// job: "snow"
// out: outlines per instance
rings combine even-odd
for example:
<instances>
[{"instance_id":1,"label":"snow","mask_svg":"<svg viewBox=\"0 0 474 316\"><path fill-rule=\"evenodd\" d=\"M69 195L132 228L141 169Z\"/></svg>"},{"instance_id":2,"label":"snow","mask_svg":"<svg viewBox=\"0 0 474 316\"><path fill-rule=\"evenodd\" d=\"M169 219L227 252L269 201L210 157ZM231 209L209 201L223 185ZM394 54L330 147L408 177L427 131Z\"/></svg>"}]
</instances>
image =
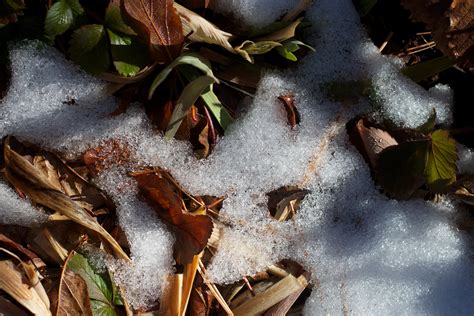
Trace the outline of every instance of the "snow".
<instances>
[{"instance_id":1,"label":"snow","mask_svg":"<svg viewBox=\"0 0 474 316\"><path fill-rule=\"evenodd\" d=\"M212 2L212 9L225 15L229 15L234 18L241 21L245 26L256 28L267 26L281 17L301 1L297 0L275 1L237 0L221 0Z\"/></svg>"},{"instance_id":2,"label":"snow","mask_svg":"<svg viewBox=\"0 0 474 316\"><path fill-rule=\"evenodd\" d=\"M40 210L32 206L29 200L22 199L6 184L0 181L0 220L0 224L12 224L26 226L35 226L47 221L47 215Z\"/></svg>"},{"instance_id":3,"label":"snow","mask_svg":"<svg viewBox=\"0 0 474 316\"><path fill-rule=\"evenodd\" d=\"M207 269L212 280L218 283L229 283L256 272L283 258L295 259L312 273L313 291L305 309L307 315L351 313L355 315L396 314L470 314L474 309L474 271L469 237L455 227L452 221L457 205L448 199L438 204L417 200L399 202L386 198L374 184L367 165L349 142L345 129L345 123L356 115L373 111L401 126L415 127L425 122L435 108L439 124L449 125L451 121L451 92L447 86L439 86L426 91L399 73L401 61L382 56L368 39L350 0L319 0L306 15L313 25L305 40L317 50L302 60L297 68L282 72L272 71L265 74L247 112L228 130L208 160L195 160L187 143L165 140L153 130L139 106L135 105L125 114L115 117L109 115L116 105L114 98L108 96L106 84L84 74L51 48L38 48L36 42L19 43L11 47L13 79L8 94L0 105L0 136L10 133L20 138L74 156L113 137L127 143L135 162L130 166L106 170L94 181L115 200L119 220L130 242L133 263L130 267L121 262L109 263L119 284L125 286L127 299L136 307L149 305L161 292L165 275L172 271L172 236L149 207L137 198L135 184L126 174L127 169L150 165L166 168L192 194L226 196L220 218L225 228L215 256ZM310 190L293 221L279 223L268 215L266 192L288 185L295 185ZM338 103L327 98L323 84L350 80L370 80L375 88L374 99ZM250 24L260 19L260 8L269 8L265 23L277 18L290 1L248 1L225 1ZM286 114L277 97L292 92L295 96L295 103L302 117L302 123L293 131L286 123ZM0 187L2 201L14 200L14 193ZM469 165L470 150L466 152L464 165ZM71 98L76 100L75 106L63 102ZM3 219L6 210L0 208Z\"/></svg>"}]
</instances>

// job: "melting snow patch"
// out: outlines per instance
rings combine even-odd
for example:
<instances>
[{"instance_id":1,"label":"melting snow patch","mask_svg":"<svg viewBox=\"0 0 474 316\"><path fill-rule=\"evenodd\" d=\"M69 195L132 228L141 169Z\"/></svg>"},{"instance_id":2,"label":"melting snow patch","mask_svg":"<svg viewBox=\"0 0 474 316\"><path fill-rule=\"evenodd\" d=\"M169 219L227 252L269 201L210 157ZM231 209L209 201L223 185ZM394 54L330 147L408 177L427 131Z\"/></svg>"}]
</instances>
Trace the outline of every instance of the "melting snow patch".
<instances>
[{"instance_id":1,"label":"melting snow patch","mask_svg":"<svg viewBox=\"0 0 474 316\"><path fill-rule=\"evenodd\" d=\"M440 124L451 123L450 90L442 85L427 92L399 73L400 61L379 55L375 46L367 39L350 0L318 0L307 15L314 25L308 42L316 48L316 53L307 56L296 70L266 73L256 95L246 114L228 130L209 158L203 161L195 160L187 143L166 141L154 131L140 109L133 107L125 114L113 118L108 115L115 108L115 100L107 96L105 84L84 74L51 48L37 48L37 43L24 43L11 47L13 78L9 93L0 106L0 136L10 133L48 148L75 155L112 137L127 142L138 166L154 165L168 169L183 186L193 194L226 196L220 217L225 226L218 250L208 269L211 279L221 283L233 282L283 258L295 258L310 271L315 288L305 310L306 314L471 314L474 308L474 269L467 237L450 224L456 206L448 202L433 204L419 200L399 202L388 199L377 190L364 161L348 141L344 124L354 116L374 110L365 98L354 104L341 104L328 99L323 88L324 83L346 80L370 80L376 88L378 113L403 126L414 127L426 121L434 107ZM148 304L161 289L164 275L172 271L172 237L150 208L136 198L135 185L121 168L104 172L96 181L116 201L118 217L130 242L133 264L130 269L116 262L112 265L119 283L125 285L127 298L137 307ZM294 220L280 224L271 218L266 207L266 193L286 185L297 185L310 191ZM238 11L250 24L262 19L256 7L273 8L268 20L273 20L292 4L285 1L225 1L231 6L249 9ZM286 126L285 112L276 97L293 92L302 121L295 131ZM2 203L14 200L14 193L0 187ZM64 102L72 98L76 100L74 106ZM0 208L4 219L7 209Z\"/></svg>"}]
</instances>

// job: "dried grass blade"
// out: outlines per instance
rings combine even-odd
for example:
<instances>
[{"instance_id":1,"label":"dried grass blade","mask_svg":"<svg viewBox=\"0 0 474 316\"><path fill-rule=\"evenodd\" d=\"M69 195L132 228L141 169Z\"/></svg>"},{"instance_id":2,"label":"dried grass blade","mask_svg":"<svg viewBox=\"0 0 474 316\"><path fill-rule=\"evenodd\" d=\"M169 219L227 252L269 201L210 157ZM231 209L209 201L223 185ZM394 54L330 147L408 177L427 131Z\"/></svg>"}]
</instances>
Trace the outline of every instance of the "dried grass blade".
<instances>
[{"instance_id":1,"label":"dried grass blade","mask_svg":"<svg viewBox=\"0 0 474 316\"><path fill-rule=\"evenodd\" d=\"M290 274L265 291L258 294L240 305L233 310L235 315L243 315L247 316L254 315L258 315L264 312L284 299L299 290L306 287L308 284L308 280L303 275L297 278Z\"/></svg>"},{"instance_id":2,"label":"dried grass blade","mask_svg":"<svg viewBox=\"0 0 474 316\"><path fill-rule=\"evenodd\" d=\"M51 313L48 306L46 306L43 300L35 289L23 281L23 275L15 266L11 260L4 260L0 262L0 288L10 295L15 300L35 315L51 315Z\"/></svg>"}]
</instances>

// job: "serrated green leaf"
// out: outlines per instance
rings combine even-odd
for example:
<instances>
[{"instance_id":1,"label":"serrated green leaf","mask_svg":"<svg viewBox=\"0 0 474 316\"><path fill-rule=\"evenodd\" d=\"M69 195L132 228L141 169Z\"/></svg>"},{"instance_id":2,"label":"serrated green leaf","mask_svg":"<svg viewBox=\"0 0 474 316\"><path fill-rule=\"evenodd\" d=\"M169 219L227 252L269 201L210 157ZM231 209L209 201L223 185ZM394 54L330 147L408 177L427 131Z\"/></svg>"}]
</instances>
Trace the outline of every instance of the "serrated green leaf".
<instances>
[{"instance_id":1,"label":"serrated green leaf","mask_svg":"<svg viewBox=\"0 0 474 316\"><path fill-rule=\"evenodd\" d=\"M58 35L62 34L68 30L73 24L75 18L80 15L84 13L84 11L78 0L59 0L51 6L47 13L45 21L45 31L47 35L54 39Z\"/></svg>"},{"instance_id":2,"label":"serrated green leaf","mask_svg":"<svg viewBox=\"0 0 474 316\"><path fill-rule=\"evenodd\" d=\"M78 253L77 253L68 261L68 268L74 272L80 275L86 282L88 288L89 296L92 300L96 300L101 301L106 303L110 303L113 298L113 290L112 285L110 279L108 279L103 275L96 272L89 263L89 261L85 257Z\"/></svg>"},{"instance_id":3,"label":"serrated green leaf","mask_svg":"<svg viewBox=\"0 0 474 316\"><path fill-rule=\"evenodd\" d=\"M184 64L190 65L203 72L207 76L214 78L215 81L218 82L217 78L214 77L209 61L200 55L195 53L182 54L160 72L152 83L149 90L149 98L150 100L153 94L156 89L167 77L176 66Z\"/></svg>"},{"instance_id":4,"label":"serrated green leaf","mask_svg":"<svg viewBox=\"0 0 474 316\"><path fill-rule=\"evenodd\" d=\"M148 50L146 46L142 45L133 38L126 35L121 35L116 33L109 29L107 29L109 37L112 58L114 66L120 75L125 76L135 76L147 63Z\"/></svg>"},{"instance_id":5,"label":"serrated green leaf","mask_svg":"<svg viewBox=\"0 0 474 316\"><path fill-rule=\"evenodd\" d=\"M425 123L424 123L415 129L422 133L427 134L431 133L433 130L434 129L437 115L436 114L436 110L433 108L432 112L430 116Z\"/></svg>"},{"instance_id":6,"label":"serrated green leaf","mask_svg":"<svg viewBox=\"0 0 474 316\"><path fill-rule=\"evenodd\" d=\"M213 77L205 76L201 76L187 84L183 90L178 100L174 110L169 124L165 133L165 138L172 138L177 132L182 121L186 116L188 111L191 107L202 94L208 89L211 84L215 83L215 79Z\"/></svg>"},{"instance_id":7,"label":"serrated green leaf","mask_svg":"<svg viewBox=\"0 0 474 316\"><path fill-rule=\"evenodd\" d=\"M385 192L394 198L405 199L409 198L414 192L418 188L423 184L423 174L425 166L425 160L428 144L428 140L422 140L403 143L396 146L390 146L382 151L377 161L377 177Z\"/></svg>"},{"instance_id":8,"label":"serrated green leaf","mask_svg":"<svg viewBox=\"0 0 474 316\"><path fill-rule=\"evenodd\" d=\"M456 164L458 157L456 142L455 140L449 137L449 132L444 130L436 130L431 135L431 143L427 152L425 169L424 173L426 182L431 191L435 193L445 193L456 180L456 176L457 168Z\"/></svg>"},{"instance_id":9,"label":"serrated green leaf","mask_svg":"<svg viewBox=\"0 0 474 316\"><path fill-rule=\"evenodd\" d=\"M91 299L90 304L92 312L94 316L115 316L117 315L114 308L108 304L104 302L96 300Z\"/></svg>"},{"instance_id":10,"label":"serrated green leaf","mask_svg":"<svg viewBox=\"0 0 474 316\"><path fill-rule=\"evenodd\" d=\"M93 74L99 74L107 70L110 65L110 60L107 39L105 35L105 29L103 25L93 24L80 27L73 34L70 43L69 51L71 59L80 65L87 71Z\"/></svg>"},{"instance_id":11,"label":"serrated green leaf","mask_svg":"<svg viewBox=\"0 0 474 316\"><path fill-rule=\"evenodd\" d=\"M104 24L107 28L111 29L116 32L120 32L124 34L131 35L137 35L133 29L125 23L121 13L120 5L120 1L116 0L112 0L106 10Z\"/></svg>"}]
</instances>

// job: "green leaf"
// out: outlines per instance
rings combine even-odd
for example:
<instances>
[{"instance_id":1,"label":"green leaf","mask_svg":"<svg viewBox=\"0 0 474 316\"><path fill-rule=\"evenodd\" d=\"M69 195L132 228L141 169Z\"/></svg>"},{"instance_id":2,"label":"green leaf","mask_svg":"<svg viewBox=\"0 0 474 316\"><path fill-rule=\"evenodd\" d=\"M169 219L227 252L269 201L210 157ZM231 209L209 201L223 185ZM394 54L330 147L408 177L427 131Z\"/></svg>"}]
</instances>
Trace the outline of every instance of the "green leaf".
<instances>
[{"instance_id":1,"label":"green leaf","mask_svg":"<svg viewBox=\"0 0 474 316\"><path fill-rule=\"evenodd\" d=\"M402 69L402 73L406 76L417 82L418 82L434 75L453 66L456 62L454 58L447 56L443 56L435 58L410 66L406 67Z\"/></svg>"},{"instance_id":2,"label":"green leaf","mask_svg":"<svg viewBox=\"0 0 474 316\"><path fill-rule=\"evenodd\" d=\"M113 289L112 284L110 280L105 274L100 274L96 272L85 257L78 253L77 253L68 261L68 268L74 272L80 275L86 282L88 288L89 296L92 300L97 300L106 303L112 302L113 296Z\"/></svg>"},{"instance_id":3,"label":"green leaf","mask_svg":"<svg viewBox=\"0 0 474 316\"><path fill-rule=\"evenodd\" d=\"M207 76L214 78L214 82L218 82L218 79L214 77L209 61L200 55L195 53L182 54L160 72L152 83L149 90L149 98L150 100L156 89L167 77L176 66L184 64L190 65L200 70Z\"/></svg>"},{"instance_id":4,"label":"green leaf","mask_svg":"<svg viewBox=\"0 0 474 316\"><path fill-rule=\"evenodd\" d=\"M405 199L409 198L424 182L423 174L425 166L425 160L428 144L428 140L421 140L403 143L395 146L388 147L382 151L377 161L377 177L385 192L394 198Z\"/></svg>"},{"instance_id":5,"label":"green leaf","mask_svg":"<svg viewBox=\"0 0 474 316\"><path fill-rule=\"evenodd\" d=\"M273 48L282 46L282 44L278 42L272 41L265 41L255 42L247 40L240 45L234 48L235 51L245 59L251 63L253 63L253 57L250 55L264 54L272 50Z\"/></svg>"},{"instance_id":6,"label":"green leaf","mask_svg":"<svg viewBox=\"0 0 474 316\"><path fill-rule=\"evenodd\" d=\"M117 315L113 306L101 301L91 299L90 302L91 309L94 316L115 316Z\"/></svg>"},{"instance_id":7,"label":"green leaf","mask_svg":"<svg viewBox=\"0 0 474 316\"><path fill-rule=\"evenodd\" d=\"M147 47L139 43L133 38L126 35L120 35L107 28L107 30L109 37L112 58L114 66L120 75L125 76L135 76L147 63L148 52Z\"/></svg>"},{"instance_id":8,"label":"green leaf","mask_svg":"<svg viewBox=\"0 0 474 316\"><path fill-rule=\"evenodd\" d=\"M178 100L174 110L169 124L165 133L165 138L172 138L177 132L182 121L186 116L188 111L191 107L205 90L209 88L210 85L216 82L215 78L208 76L204 75L194 80L185 86Z\"/></svg>"},{"instance_id":9,"label":"green leaf","mask_svg":"<svg viewBox=\"0 0 474 316\"><path fill-rule=\"evenodd\" d=\"M458 157L456 142L455 140L449 137L448 131L442 130L436 130L431 135L431 143L427 152L425 169L424 173L426 182L431 191L435 193L445 193L456 180L456 176L457 168L456 164Z\"/></svg>"},{"instance_id":10,"label":"green leaf","mask_svg":"<svg viewBox=\"0 0 474 316\"><path fill-rule=\"evenodd\" d=\"M74 20L77 16L82 15L84 11L78 0L59 0L51 6L47 13L45 21L45 31L47 35L54 39L58 35L62 34L68 30L73 24Z\"/></svg>"},{"instance_id":11,"label":"green leaf","mask_svg":"<svg viewBox=\"0 0 474 316\"><path fill-rule=\"evenodd\" d=\"M214 92L211 84L209 91L203 93L200 97L206 105L219 124L223 129L225 131L229 125L233 123L234 120L230 114L220 101ZM184 67L180 67L180 72L185 76L187 80L192 81L199 77L199 73L195 68L182 66Z\"/></svg>"},{"instance_id":12,"label":"green leaf","mask_svg":"<svg viewBox=\"0 0 474 316\"><path fill-rule=\"evenodd\" d=\"M71 59L80 65L87 71L93 74L99 74L107 70L110 65L110 60L107 39L105 33L105 29L103 25L93 24L80 27L73 34L70 43L69 51Z\"/></svg>"},{"instance_id":13,"label":"green leaf","mask_svg":"<svg viewBox=\"0 0 474 316\"><path fill-rule=\"evenodd\" d=\"M120 0L112 0L106 10L104 24L107 28L111 29L116 32L120 32L124 34L131 35L137 35L133 29L125 23L121 13L120 4Z\"/></svg>"},{"instance_id":14,"label":"green leaf","mask_svg":"<svg viewBox=\"0 0 474 316\"><path fill-rule=\"evenodd\" d=\"M432 132L435 126L436 118L436 111L433 107L432 113L426 122L415 129L419 131L420 132L426 134L428 134Z\"/></svg>"},{"instance_id":15,"label":"green leaf","mask_svg":"<svg viewBox=\"0 0 474 316\"><path fill-rule=\"evenodd\" d=\"M277 52L283 57L291 61L297 61L297 57L292 53L300 49L300 45L306 47L312 51L314 52L315 50L314 48L300 41L296 40L290 40L292 39L282 42L282 46L278 47L276 47Z\"/></svg>"}]
</instances>

